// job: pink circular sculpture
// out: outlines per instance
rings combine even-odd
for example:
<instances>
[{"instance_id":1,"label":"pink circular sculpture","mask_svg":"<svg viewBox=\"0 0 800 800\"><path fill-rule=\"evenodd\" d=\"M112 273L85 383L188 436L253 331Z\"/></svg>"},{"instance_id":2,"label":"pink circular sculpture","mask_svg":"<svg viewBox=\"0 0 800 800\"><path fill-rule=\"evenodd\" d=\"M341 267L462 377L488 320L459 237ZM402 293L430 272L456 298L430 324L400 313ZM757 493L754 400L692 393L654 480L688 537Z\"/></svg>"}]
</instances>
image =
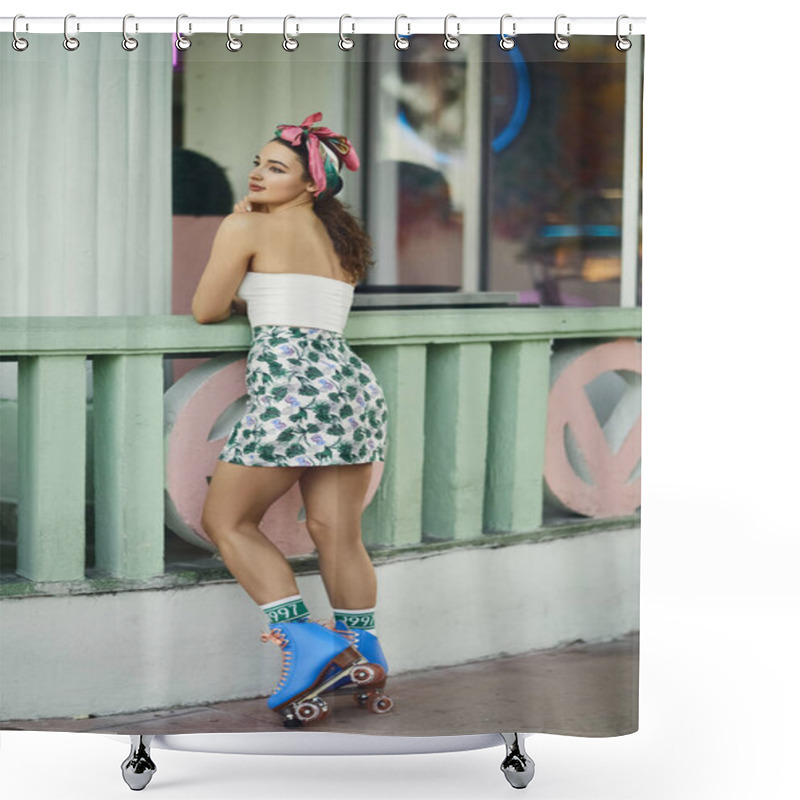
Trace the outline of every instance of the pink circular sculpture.
<instances>
[{"instance_id":1,"label":"pink circular sculpture","mask_svg":"<svg viewBox=\"0 0 800 800\"><path fill-rule=\"evenodd\" d=\"M549 398L544 471L545 497L554 506L590 517L607 517L632 514L641 505L641 476L633 476L640 469L641 451L641 344L630 337L598 345L579 343L565 347L554 354L551 361L551 386Z\"/></svg>"}]
</instances>

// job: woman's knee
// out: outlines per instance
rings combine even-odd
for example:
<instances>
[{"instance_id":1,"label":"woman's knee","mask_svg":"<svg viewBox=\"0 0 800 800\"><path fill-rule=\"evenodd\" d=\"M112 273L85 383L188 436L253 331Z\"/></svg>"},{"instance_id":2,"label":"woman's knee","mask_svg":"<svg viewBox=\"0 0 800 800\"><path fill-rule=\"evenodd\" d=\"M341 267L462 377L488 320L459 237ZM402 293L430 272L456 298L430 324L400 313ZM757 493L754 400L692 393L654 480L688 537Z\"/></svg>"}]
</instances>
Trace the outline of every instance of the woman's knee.
<instances>
[{"instance_id":1,"label":"woman's knee","mask_svg":"<svg viewBox=\"0 0 800 800\"><path fill-rule=\"evenodd\" d=\"M242 523L234 518L222 508L215 508L212 504L206 503L201 516L201 524L205 532L214 543L218 545L224 540L236 535L241 532Z\"/></svg>"},{"instance_id":2,"label":"woman's knee","mask_svg":"<svg viewBox=\"0 0 800 800\"><path fill-rule=\"evenodd\" d=\"M202 527L204 531L214 544L219 545L223 537L227 526L218 523L213 517L209 516L203 515L201 522Z\"/></svg>"},{"instance_id":3,"label":"woman's knee","mask_svg":"<svg viewBox=\"0 0 800 800\"><path fill-rule=\"evenodd\" d=\"M334 547L350 543L361 542L361 530L359 521L323 518L311 516L306 518L306 527L318 550L327 547Z\"/></svg>"}]
</instances>

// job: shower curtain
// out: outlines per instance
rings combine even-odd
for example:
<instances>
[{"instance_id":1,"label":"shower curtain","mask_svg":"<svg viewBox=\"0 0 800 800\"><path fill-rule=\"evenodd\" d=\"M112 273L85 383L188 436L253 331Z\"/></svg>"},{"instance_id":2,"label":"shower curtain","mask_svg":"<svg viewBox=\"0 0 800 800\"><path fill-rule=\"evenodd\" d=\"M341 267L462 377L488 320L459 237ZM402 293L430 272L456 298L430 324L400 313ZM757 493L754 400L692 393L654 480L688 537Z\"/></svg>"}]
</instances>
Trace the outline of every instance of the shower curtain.
<instances>
[{"instance_id":1,"label":"shower curtain","mask_svg":"<svg viewBox=\"0 0 800 800\"><path fill-rule=\"evenodd\" d=\"M148 734L284 730L266 699L281 679L282 649L261 639L270 622L233 577L202 525L201 514L214 462L245 407L247 354L253 337L246 315L200 326L191 314L191 302L220 224L246 194L252 161L280 124L295 124L321 110L322 124L347 136L361 156L358 172L343 171L342 200L372 240L375 262L357 287L344 335L385 393L388 422L385 461L374 462L360 527L379 587L374 622L388 666L390 710L372 709L346 695L325 695L331 713L308 730L391 736L439 736L512 730L586 736L622 736L638 728L641 333L641 115L643 36L625 52L607 35L573 37L567 48L555 47L553 35L520 35L507 50L495 34L465 36L455 50L442 47L442 35L379 36L354 36L355 47L341 49L336 35L308 36L292 51L274 34L244 35L241 49L230 50L224 33L196 33L183 51L169 33L141 35L134 51L121 48L119 33L86 33L71 53L57 36L34 36L24 53L2 41L2 294L0 433L2 437L1 729ZM259 529L289 560L313 620L333 616L297 483L267 509Z\"/></svg>"}]
</instances>

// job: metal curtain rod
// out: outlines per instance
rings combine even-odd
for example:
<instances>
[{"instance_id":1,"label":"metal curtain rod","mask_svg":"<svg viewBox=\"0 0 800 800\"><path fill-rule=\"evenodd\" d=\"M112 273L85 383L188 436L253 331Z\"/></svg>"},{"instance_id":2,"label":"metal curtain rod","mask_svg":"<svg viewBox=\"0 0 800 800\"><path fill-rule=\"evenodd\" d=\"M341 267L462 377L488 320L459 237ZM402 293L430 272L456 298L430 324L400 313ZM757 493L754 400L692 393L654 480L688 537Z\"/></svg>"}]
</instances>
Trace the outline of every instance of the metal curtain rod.
<instances>
[{"instance_id":1,"label":"metal curtain rod","mask_svg":"<svg viewBox=\"0 0 800 800\"><path fill-rule=\"evenodd\" d=\"M494 17L460 17L451 14L446 17L352 17L308 17L291 15L287 17L235 17L230 30L238 36L250 34L283 34L285 29L292 37L309 33L338 34L341 30L344 35L373 34L398 34L402 36L417 34L443 34L447 31L450 36L501 33L501 15ZM617 35L618 17L573 17L559 15L558 28L562 35ZM502 18L502 31L506 37L524 34L553 34L555 17L515 17L506 13ZM99 32L123 32L123 17L84 17L70 14L67 24L69 36ZM125 22L126 35L153 33L176 33L176 17L139 17L128 15ZM229 24L229 17L199 17L181 14L180 31L184 37L194 33L227 33ZM16 34L21 35L32 33L65 33L65 17L39 17L20 15L16 21ZM627 36L644 34L646 17L622 17L621 34ZM12 33L14 17L0 17L0 31Z\"/></svg>"}]
</instances>

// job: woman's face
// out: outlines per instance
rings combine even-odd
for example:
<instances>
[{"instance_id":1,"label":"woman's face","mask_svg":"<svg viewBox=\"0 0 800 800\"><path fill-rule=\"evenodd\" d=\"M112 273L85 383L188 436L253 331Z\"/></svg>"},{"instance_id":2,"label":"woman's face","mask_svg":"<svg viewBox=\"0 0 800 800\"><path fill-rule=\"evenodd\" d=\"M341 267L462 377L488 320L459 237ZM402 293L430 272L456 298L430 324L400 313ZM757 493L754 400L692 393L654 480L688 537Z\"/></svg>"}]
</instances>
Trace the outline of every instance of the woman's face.
<instances>
[{"instance_id":1,"label":"woman's face","mask_svg":"<svg viewBox=\"0 0 800 800\"><path fill-rule=\"evenodd\" d=\"M277 207L288 205L292 206L309 204L313 202L314 183L301 181L303 166L298 156L289 148L277 142L273 141L265 145L255 157L248 178L248 191L247 200L252 203L267 204L271 210Z\"/></svg>"}]
</instances>

